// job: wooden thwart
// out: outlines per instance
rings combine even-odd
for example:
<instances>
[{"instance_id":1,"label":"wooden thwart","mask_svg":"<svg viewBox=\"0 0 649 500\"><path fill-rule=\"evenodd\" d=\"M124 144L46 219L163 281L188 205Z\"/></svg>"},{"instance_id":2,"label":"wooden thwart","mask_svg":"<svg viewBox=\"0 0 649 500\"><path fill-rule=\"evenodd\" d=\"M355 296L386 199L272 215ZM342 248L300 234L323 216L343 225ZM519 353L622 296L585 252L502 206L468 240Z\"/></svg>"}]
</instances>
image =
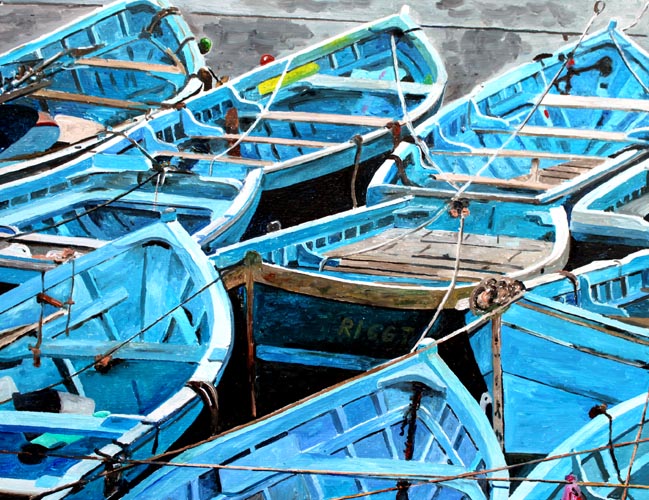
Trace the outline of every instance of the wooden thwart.
<instances>
[{"instance_id":1,"label":"wooden thwart","mask_svg":"<svg viewBox=\"0 0 649 500\"><path fill-rule=\"evenodd\" d=\"M191 139L212 140L239 141L242 143L256 143L288 146L299 147L316 148L316 149L329 147L339 143L335 142L328 142L276 137L243 135L237 134L225 134L217 136L191 136Z\"/></svg>"},{"instance_id":2,"label":"wooden thwart","mask_svg":"<svg viewBox=\"0 0 649 500\"><path fill-rule=\"evenodd\" d=\"M523 126L518 135L537 136L576 139L597 140L615 142L627 142L630 140L625 132L614 132L590 129L565 128L557 127L535 126Z\"/></svg>"},{"instance_id":3,"label":"wooden thwart","mask_svg":"<svg viewBox=\"0 0 649 500\"><path fill-rule=\"evenodd\" d=\"M364 78L357 78L320 74L312 76L300 81L308 84L313 87L321 87L339 90L380 91L393 93L397 92L397 86L401 88L402 92L406 94L426 95L430 93L435 84L427 84L412 82L397 82L393 80L380 80Z\"/></svg>"},{"instance_id":4,"label":"wooden thwart","mask_svg":"<svg viewBox=\"0 0 649 500\"><path fill-rule=\"evenodd\" d=\"M224 155L220 156L217 154L211 154L197 153L178 151L160 151L155 153L155 157L176 157L200 160L218 161L254 166L272 166L274 162L235 157Z\"/></svg>"},{"instance_id":5,"label":"wooden thwart","mask_svg":"<svg viewBox=\"0 0 649 500\"><path fill-rule=\"evenodd\" d=\"M77 102L87 104L115 108L141 110L147 110L157 106L138 102L120 99L106 98L66 92L43 89L35 91L30 96L37 98L59 101Z\"/></svg>"},{"instance_id":6,"label":"wooden thwart","mask_svg":"<svg viewBox=\"0 0 649 500\"><path fill-rule=\"evenodd\" d=\"M135 61L115 59L96 58L83 58L78 60L78 63L83 65L108 68L113 69L124 69L148 72L182 74L184 73L183 68L174 65L151 63L139 61Z\"/></svg>"},{"instance_id":7,"label":"wooden thwart","mask_svg":"<svg viewBox=\"0 0 649 500\"><path fill-rule=\"evenodd\" d=\"M520 188L539 191L545 191L553 187L551 184L529 180L517 179L502 179L479 176L475 176L462 174L442 173L440 174L433 174L430 176L436 180L455 182L470 182L474 184L493 185L491 186L510 188Z\"/></svg>"},{"instance_id":8,"label":"wooden thwart","mask_svg":"<svg viewBox=\"0 0 649 500\"><path fill-rule=\"evenodd\" d=\"M364 116L337 114L303 112L281 111L266 112L262 114L262 118L268 120L318 123L340 125L350 125L374 127L380 128L386 126L394 120L390 119L370 116Z\"/></svg>"},{"instance_id":9,"label":"wooden thwart","mask_svg":"<svg viewBox=\"0 0 649 500\"><path fill-rule=\"evenodd\" d=\"M551 159L566 160L598 161L600 162L605 160L605 157L590 156L566 153L543 151L517 150L484 148L467 151L455 151L435 150L429 151L433 155L456 156L467 156L490 157L495 155L499 157Z\"/></svg>"},{"instance_id":10,"label":"wooden thwart","mask_svg":"<svg viewBox=\"0 0 649 500\"><path fill-rule=\"evenodd\" d=\"M649 112L649 100L622 98L617 98L593 96L579 96L555 94L547 94L542 100L541 105L552 107L561 107L581 109L595 109L604 110Z\"/></svg>"}]
</instances>

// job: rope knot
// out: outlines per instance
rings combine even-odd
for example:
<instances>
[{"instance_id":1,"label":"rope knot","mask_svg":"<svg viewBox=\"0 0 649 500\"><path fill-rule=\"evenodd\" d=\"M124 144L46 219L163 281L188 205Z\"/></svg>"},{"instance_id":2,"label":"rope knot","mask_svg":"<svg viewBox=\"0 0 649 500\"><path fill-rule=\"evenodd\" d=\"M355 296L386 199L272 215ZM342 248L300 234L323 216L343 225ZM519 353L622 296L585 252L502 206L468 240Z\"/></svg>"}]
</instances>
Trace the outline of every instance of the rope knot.
<instances>
[{"instance_id":1,"label":"rope knot","mask_svg":"<svg viewBox=\"0 0 649 500\"><path fill-rule=\"evenodd\" d=\"M449 210L450 216L454 218L463 217L467 217L470 213L468 208L469 204L469 200L465 199L457 199L452 201Z\"/></svg>"}]
</instances>

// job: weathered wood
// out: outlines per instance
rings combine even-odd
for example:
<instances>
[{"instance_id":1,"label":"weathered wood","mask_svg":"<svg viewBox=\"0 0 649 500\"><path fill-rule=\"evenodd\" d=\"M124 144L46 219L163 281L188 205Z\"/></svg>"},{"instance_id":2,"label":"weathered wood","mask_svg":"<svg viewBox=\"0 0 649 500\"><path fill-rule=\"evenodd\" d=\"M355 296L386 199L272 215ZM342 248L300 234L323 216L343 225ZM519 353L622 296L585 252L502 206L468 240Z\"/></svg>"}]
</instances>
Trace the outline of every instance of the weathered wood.
<instances>
[{"instance_id":1,"label":"weathered wood","mask_svg":"<svg viewBox=\"0 0 649 500\"><path fill-rule=\"evenodd\" d=\"M461 270L484 271L498 269L502 272L511 272L523 269L538 261L540 251L534 252L522 251L517 249L503 248L496 249L492 252L478 247L462 248L460 254ZM416 254L405 254L401 255L392 253L370 252L351 255L345 255L340 258L341 262L354 261L358 262L365 261L388 265L393 264L411 265L423 268L430 268L452 266L456 258L456 249L454 245L448 252L438 251L437 245L430 245L430 251Z\"/></svg>"},{"instance_id":2,"label":"weathered wood","mask_svg":"<svg viewBox=\"0 0 649 500\"><path fill-rule=\"evenodd\" d=\"M340 114L282 111L271 111L262 114L262 118L268 120L318 123L340 125L349 125L375 127L379 128L384 127L394 120L371 116L346 115Z\"/></svg>"},{"instance_id":3,"label":"weathered wood","mask_svg":"<svg viewBox=\"0 0 649 500\"><path fill-rule=\"evenodd\" d=\"M120 359L199 363L206 351L205 346L142 342L102 341L94 341L64 338L48 341L44 341L41 347L41 354L52 358L75 359L92 358L109 354L111 358Z\"/></svg>"},{"instance_id":4,"label":"weathered wood","mask_svg":"<svg viewBox=\"0 0 649 500\"><path fill-rule=\"evenodd\" d=\"M640 327L645 328L649 327L649 318L645 317L639 317L633 316L629 317L618 315L607 315L607 317L635 326L639 326Z\"/></svg>"},{"instance_id":5,"label":"weathered wood","mask_svg":"<svg viewBox=\"0 0 649 500\"><path fill-rule=\"evenodd\" d=\"M42 322L39 320L33 323L16 327L14 327L0 331L0 350L25 336L36 332L40 325L44 325L62 316L66 315L67 311L65 310L58 310L43 318ZM26 352L30 356L31 356L31 352L27 351Z\"/></svg>"},{"instance_id":6,"label":"weathered wood","mask_svg":"<svg viewBox=\"0 0 649 500\"><path fill-rule=\"evenodd\" d=\"M590 156L567 153L544 151L519 150L487 148L482 148L469 151L456 151L434 150L429 151L431 155L482 157L490 157L496 155L499 157L524 158L552 159L565 160L600 161L605 161L605 157Z\"/></svg>"},{"instance_id":7,"label":"weathered wood","mask_svg":"<svg viewBox=\"0 0 649 500\"><path fill-rule=\"evenodd\" d=\"M255 276L261 263L259 255L255 253L248 253L243 261L246 267L245 280L246 326L247 358L246 357L250 395L251 415L253 418L257 418L256 363L256 347L254 335L254 311L255 289Z\"/></svg>"},{"instance_id":8,"label":"weathered wood","mask_svg":"<svg viewBox=\"0 0 649 500\"><path fill-rule=\"evenodd\" d=\"M329 257L343 256L355 253L373 253L365 250L377 247L375 251L394 255L413 255L426 253L432 255L455 252L458 232L447 230L431 230L423 228L416 231L403 228L394 228L383 231L377 235L323 252L322 255ZM470 252L477 251L479 255L490 249L498 251L504 247L515 251L536 252L546 251L553 246L553 242L547 242L529 238L521 238L509 236L465 233L463 239L463 252ZM435 245L435 250L431 250L431 245Z\"/></svg>"},{"instance_id":9,"label":"weathered wood","mask_svg":"<svg viewBox=\"0 0 649 500\"><path fill-rule=\"evenodd\" d=\"M134 101L125 100L92 96L61 91L56 91L44 89L32 92L31 96L35 98L59 101L75 102L93 105L123 109L146 110L157 107L153 104L147 104Z\"/></svg>"},{"instance_id":10,"label":"weathered wood","mask_svg":"<svg viewBox=\"0 0 649 500\"><path fill-rule=\"evenodd\" d=\"M191 136L192 139L213 140L235 141L239 141L242 143L256 143L288 146L314 148L316 149L329 147L339 143L335 142L316 141L288 138L244 135L236 134L225 134L217 136Z\"/></svg>"},{"instance_id":11,"label":"weathered wood","mask_svg":"<svg viewBox=\"0 0 649 500\"><path fill-rule=\"evenodd\" d=\"M474 184L490 185L498 187L511 188L519 188L540 191L546 191L552 187L550 184L532 181L533 180L521 180L516 178L508 179L501 179L479 176L461 174L445 173L430 174L433 179L442 181L459 182L470 182Z\"/></svg>"},{"instance_id":12,"label":"weathered wood","mask_svg":"<svg viewBox=\"0 0 649 500\"><path fill-rule=\"evenodd\" d=\"M14 258L2 257L0 254L0 265L1 267L31 271L45 272L54 268L58 265L51 260L34 259L29 257L23 258Z\"/></svg>"},{"instance_id":13,"label":"weathered wood","mask_svg":"<svg viewBox=\"0 0 649 500\"><path fill-rule=\"evenodd\" d=\"M426 95L431 92L434 85L411 82L407 82L391 80L381 80L365 78L354 78L350 77L320 74L302 79L299 83L306 83L310 86L315 87L331 88L337 90L352 90L396 93L399 86L404 95L412 94L421 95Z\"/></svg>"},{"instance_id":14,"label":"weathered wood","mask_svg":"<svg viewBox=\"0 0 649 500\"><path fill-rule=\"evenodd\" d=\"M538 126L523 126L517 134L527 136L536 136L577 139L594 140L616 142L628 142L630 141L625 132L614 132L592 129L584 129Z\"/></svg>"},{"instance_id":15,"label":"weathered wood","mask_svg":"<svg viewBox=\"0 0 649 500\"><path fill-rule=\"evenodd\" d=\"M227 290L231 290L240 286L243 286L246 282L246 269L243 264L239 264L232 267L225 269L220 272L222 280L224 285Z\"/></svg>"},{"instance_id":16,"label":"weathered wood","mask_svg":"<svg viewBox=\"0 0 649 500\"><path fill-rule=\"evenodd\" d=\"M253 166L270 166L274 164L273 162L229 156L225 155L212 154L196 153L180 151L173 151L159 151L155 153L154 157L175 157L200 160L209 160L248 165Z\"/></svg>"},{"instance_id":17,"label":"weathered wood","mask_svg":"<svg viewBox=\"0 0 649 500\"><path fill-rule=\"evenodd\" d=\"M106 130L104 126L95 121L74 116L59 114L54 118L59 128L60 134L58 140L60 142L71 144L93 137Z\"/></svg>"},{"instance_id":18,"label":"weathered wood","mask_svg":"<svg viewBox=\"0 0 649 500\"><path fill-rule=\"evenodd\" d=\"M376 281L372 283L363 283L334 279L316 274L291 269L287 269L280 266L262 263L262 267L255 275L255 282L277 287L290 292L306 294L315 297L330 299L336 301L347 302L380 307L392 307L411 310L433 310L438 307L447 290L445 286L435 289L414 285L401 284L397 287L393 283ZM445 303L444 308L453 308L459 299L468 298L474 286L457 286L453 291Z\"/></svg>"},{"instance_id":19,"label":"weathered wood","mask_svg":"<svg viewBox=\"0 0 649 500\"><path fill-rule=\"evenodd\" d=\"M502 342L501 330L502 324L502 318L499 313L493 317L491 322L492 340L492 364L493 374L492 387L493 427L497 438L503 451L504 449L505 434L504 423L504 397L503 374L501 354Z\"/></svg>"},{"instance_id":20,"label":"weathered wood","mask_svg":"<svg viewBox=\"0 0 649 500\"><path fill-rule=\"evenodd\" d=\"M591 109L604 110L649 112L649 101L637 99L591 96L566 95L558 94L547 94L542 100L541 105L551 107L561 107L581 109Z\"/></svg>"},{"instance_id":21,"label":"weathered wood","mask_svg":"<svg viewBox=\"0 0 649 500\"><path fill-rule=\"evenodd\" d=\"M455 257L432 259L427 264L416 263L408 264L406 260L392 262L376 258L360 257L355 259L351 258L338 259L339 265L329 264L324 267L325 270L371 274L377 273L383 276L409 276L448 280L453 276ZM461 259L460 272L458 276L458 280L472 282L483 278L491 274L502 274L521 270L520 267L498 263L486 262L469 262Z\"/></svg>"},{"instance_id":22,"label":"weathered wood","mask_svg":"<svg viewBox=\"0 0 649 500\"><path fill-rule=\"evenodd\" d=\"M184 74L185 72L182 66L154 63L139 61L134 61L114 59L105 59L96 57L92 58L82 58L77 60L78 64L82 65L115 69L124 69L147 72L178 74Z\"/></svg>"}]
</instances>

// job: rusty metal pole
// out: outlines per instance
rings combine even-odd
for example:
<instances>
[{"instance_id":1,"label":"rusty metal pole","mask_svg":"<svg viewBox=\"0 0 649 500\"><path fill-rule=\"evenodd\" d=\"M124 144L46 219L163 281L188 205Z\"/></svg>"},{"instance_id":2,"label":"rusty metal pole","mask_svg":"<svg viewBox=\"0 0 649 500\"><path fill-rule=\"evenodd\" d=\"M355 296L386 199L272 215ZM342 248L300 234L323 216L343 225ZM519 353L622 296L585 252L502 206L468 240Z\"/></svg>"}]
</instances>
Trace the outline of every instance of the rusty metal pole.
<instances>
[{"instance_id":1,"label":"rusty metal pole","mask_svg":"<svg viewBox=\"0 0 649 500\"><path fill-rule=\"evenodd\" d=\"M247 353L247 367L250 392L251 414L253 418L257 418L256 395L256 353L254 337L254 285L256 269L259 263L258 255L250 253L246 255L245 262L246 269L245 274L246 312L246 331Z\"/></svg>"},{"instance_id":2,"label":"rusty metal pole","mask_svg":"<svg viewBox=\"0 0 649 500\"><path fill-rule=\"evenodd\" d=\"M502 319L501 314L497 314L491 319L492 343L492 352L493 386L492 390L493 402L493 427L497 438L503 451L504 451L504 401L503 376L501 354L502 340L501 333Z\"/></svg>"}]
</instances>

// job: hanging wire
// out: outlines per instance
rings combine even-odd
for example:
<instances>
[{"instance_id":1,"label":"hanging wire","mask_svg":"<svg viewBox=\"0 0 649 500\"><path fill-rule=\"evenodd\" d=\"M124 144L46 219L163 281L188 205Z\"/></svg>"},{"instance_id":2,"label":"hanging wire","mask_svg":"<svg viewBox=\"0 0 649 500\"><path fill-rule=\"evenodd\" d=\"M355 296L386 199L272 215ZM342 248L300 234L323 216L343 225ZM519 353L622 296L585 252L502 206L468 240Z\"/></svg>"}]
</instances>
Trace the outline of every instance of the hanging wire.
<instances>
[{"instance_id":1,"label":"hanging wire","mask_svg":"<svg viewBox=\"0 0 649 500\"><path fill-rule=\"evenodd\" d=\"M134 459L124 458L119 460L120 469L100 472L94 477L68 483L34 498L41 498L54 492L84 485L112 474L143 465L193 469L249 471L294 474L325 475L347 477L365 477L395 479L404 477L416 480L410 487L460 480L470 480L496 482L527 482L557 484L569 484L566 479L554 479L519 477L485 477L486 474L492 474L525 466L554 461L579 455L599 453L608 449L608 445L534 459L513 465L470 471L452 476L430 475L428 479L421 479L425 474L413 473L358 471L336 471L317 469L298 469L287 467L279 467L244 465L179 462L171 462L160 459L174 456L215 440L220 436L213 436L202 441L172 451L168 451L147 459ZM93 460L103 462L111 461L106 457L91 455L79 456L51 453L47 456L77 460ZM400 488L396 486L388 488L341 497L335 500L358 498L383 492L395 491ZM625 485L607 482L581 481L579 485L597 487L623 487ZM616 448L626 447L649 442L649 437L615 444ZM649 485L633 484L629 488L649 490ZM17 451L0 450L0 454L15 455Z\"/></svg>"},{"instance_id":2,"label":"hanging wire","mask_svg":"<svg viewBox=\"0 0 649 500\"><path fill-rule=\"evenodd\" d=\"M649 1L644 4L644 5L633 21L628 25L626 27L622 28L622 31L626 31L636 26L638 23L642 18L649 8Z\"/></svg>"},{"instance_id":3,"label":"hanging wire","mask_svg":"<svg viewBox=\"0 0 649 500\"><path fill-rule=\"evenodd\" d=\"M413 352L417 350L422 342L427 336L432 329L452 293L455 288L461 260L461 251L463 243L464 227L465 215L464 211L460 211L459 217L460 223L457 235L456 250L456 254L452 278L450 283L432 318L421 334L418 340L411 350Z\"/></svg>"},{"instance_id":4,"label":"hanging wire","mask_svg":"<svg viewBox=\"0 0 649 500\"><path fill-rule=\"evenodd\" d=\"M395 37L391 34L391 45L393 65L395 75L397 94L399 98L402 110L402 115L411 136L422 153L425 160L431 166L439 173L443 173L442 171L435 163L432 159L428 146L418 135L415 130L410 117L403 91L399 74L398 60ZM448 183L457 191L460 188L452 181Z\"/></svg>"}]
</instances>

